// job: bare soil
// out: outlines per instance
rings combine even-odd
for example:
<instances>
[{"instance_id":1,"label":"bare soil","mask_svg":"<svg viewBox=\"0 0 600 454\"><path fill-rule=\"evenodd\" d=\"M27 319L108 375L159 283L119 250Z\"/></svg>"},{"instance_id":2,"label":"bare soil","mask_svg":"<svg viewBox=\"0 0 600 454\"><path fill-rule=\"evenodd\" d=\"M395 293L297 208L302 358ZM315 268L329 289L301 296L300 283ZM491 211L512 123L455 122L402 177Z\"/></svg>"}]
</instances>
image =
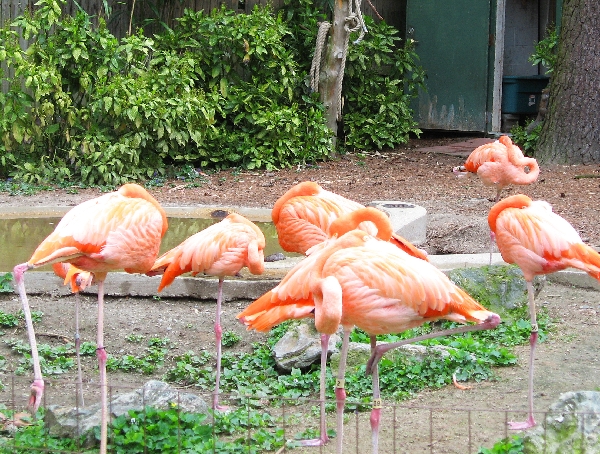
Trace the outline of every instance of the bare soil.
<instances>
[{"instance_id":1,"label":"bare soil","mask_svg":"<svg viewBox=\"0 0 600 454\"><path fill-rule=\"evenodd\" d=\"M394 150L360 156L348 155L326 163L274 172L229 170L205 175L198 186L175 180L149 191L165 206L193 205L271 207L277 198L295 183L306 180L316 181L327 189L365 204L375 200L400 200L424 206L428 212L428 239L422 246L431 254L488 252L489 236L486 229L486 218L496 193L475 178L458 179L451 172L452 167L464 163L464 157L421 150L427 147L469 140L471 136L430 135ZM497 369L497 380L471 384L473 389L461 390L449 386L440 390L423 392L395 407L388 401L383 411L380 452L421 452L456 453L475 452L481 444L488 447L507 434L506 420L523 418L526 407L528 347L518 347L519 366ZM547 283L536 304L546 306L554 322L549 338L538 347L535 364L535 388L536 410L543 411L565 391L597 389L598 359L600 295L597 291ZM167 337L174 343L172 356L189 351L214 351L214 302L183 299L131 298L107 298L105 318L105 342L110 355L142 354L150 337ZM530 186L507 190L503 195L521 192L533 198L546 200L579 231L584 240L593 246L600 247L600 232L597 201L600 190L600 165L543 166L538 182ZM38 342L58 345L73 337L73 296L62 297L57 294L33 295L30 301L33 310L44 311L43 319L37 326ZM73 205L100 195L96 189L77 191L59 190L28 196L0 195L1 205ZM345 439L348 452L370 452L369 413L348 416ZM251 343L264 340L264 335L246 331L234 318L249 301L236 301L225 305L222 317L223 329L239 333L243 338L232 351L249 351ZM44 405L75 403L75 370L48 380ZM109 373L111 393L126 392L153 378L160 379L171 364L166 365L152 376L134 373ZM82 295L81 336L83 341L95 342L97 306L95 297ZM31 376L24 376L0 394L3 403L21 408L26 404ZM84 361L84 383L86 404L98 402L96 357L86 357ZM0 294L0 307L8 313L21 308L16 294ZM0 354L6 357L8 372L17 367L17 361L4 343L0 343ZM3 339L16 338L26 341L24 329L20 328L4 331ZM316 448L295 452L335 452L334 443L321 450ZM318 417L309 411L308 427L318 428ZM127 339L132 335L142 336L143 342L135 343ZM335 415L329 415L328 424L334 428ZM8 385L11 379L4 376L1 380ZM298 412L297 406L286 412Z\"/></svg>"}]
</instances>

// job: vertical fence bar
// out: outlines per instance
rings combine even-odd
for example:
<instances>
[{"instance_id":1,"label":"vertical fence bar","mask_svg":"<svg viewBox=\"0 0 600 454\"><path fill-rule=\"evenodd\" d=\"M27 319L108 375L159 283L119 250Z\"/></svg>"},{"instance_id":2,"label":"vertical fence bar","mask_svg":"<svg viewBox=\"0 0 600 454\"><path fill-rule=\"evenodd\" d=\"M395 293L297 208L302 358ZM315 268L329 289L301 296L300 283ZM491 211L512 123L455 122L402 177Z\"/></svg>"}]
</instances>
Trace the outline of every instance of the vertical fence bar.
<instances>
[{"instance_id":1,"label":"vertical fence bar","mask_svg":"<svg viewBox=\"0 0 600 454\"><path fill-rule=\"evenodd\" d=\"M468 450L469 454L472 452L472 446L471 427L471 411L469 408L468 413Z\"/></svg>"},{"instance_id":2,"label":"vertical fence bar","mask_svg":"<svg viewBox=\"0 0 600 454\"><path fill-rule=\"evenodd\" d=\"M429 408L429 438L430 452L433 454L433 409Z\"/></svg>"}]
</instances>

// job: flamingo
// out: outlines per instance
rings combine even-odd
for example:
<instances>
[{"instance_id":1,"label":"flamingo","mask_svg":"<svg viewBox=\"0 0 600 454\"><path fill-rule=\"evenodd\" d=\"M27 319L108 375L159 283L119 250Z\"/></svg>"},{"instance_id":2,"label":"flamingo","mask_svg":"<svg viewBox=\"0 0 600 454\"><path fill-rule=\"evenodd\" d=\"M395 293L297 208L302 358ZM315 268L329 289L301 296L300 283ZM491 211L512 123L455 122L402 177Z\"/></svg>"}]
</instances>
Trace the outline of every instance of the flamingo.
<instances>
[{"instance_id":1,"label":"flamingo","mask_svg":"<svg viewBox=\"0 0 600 454\"><path fill-rule=\"evenodd\" d=\"M519 147L513 144L509 136L504 135L494 142L482 145L473 150L463 165L453 168L453 172L460 177L473 173L477 174L485 186L491 186L496 188L495 204L499 201L501 192L504 188L513 185L529 185L537 180L540 170L538 163L534 158L525 157ZM492 262L493 240L493 234L490 234L490 266Z\"/></svg>"},{"instance_id":2,"label":"flamingo","mask_svg":"<svg viewBox=\"0 0 600 454\"><path fill-rule=\"evenodd\" d=\"M72 292L75 294L75 329L74 340L78 373L78 405L84 406L83 388L80 348L79 317L80 303L79 292L92 284L93 276L90 272L83 271L66 262L58 262L51 265L56 275L64 279L64 284L70 283Z\"/></svg>"},{"instance_id":3,"label":"flamingo","mask_svg":"<svg viewBox=\"0 0 600 454\"><path fill-rule=\"evenodd\" d=\"M478 324L412 339L402 342L407 343L448 334L496 327L500 320L498 316L482 307L427 261L409 255L389 242L392 232L390 221L381 211L370 208L355 211L334 221L330 228L333 238L315 247L306 258L290 271L279 285L246 308L238 317L251 329L266 331L284 320L314 316L316 329L322 332L321 379L321 403L324 397L325 366L328 338L342 324L344 332L336 386L337 414L337 451L342 452L343 434L343 410L345 401L344 378L350 331L356 326L370 334L373 353L370 369L373 375L373 406L371 417L373 453L378 451L380 401L377 362L384 350L375 344L377 334L397 333L430 321L445 319L461 322L474 321ZM367 219L377 224L377 239L359 230L346 231ZM313 445L321 445L327 442L323 403L321 409L320 439L304 442ZM390 344L389 350L399 344ZM327 323L323 329L323 318Z\"/></svg>"},{"instance_id":4,"label":"flamingo","mask_svg":"<svg viewBox=\"0 0 600 454\"><path fill-rule=\"evenodd\" d=\"M161 240L168 226L165 212L154 198L143 188L136 184L125 184L116 191L84 202L74 207L64 216L51 234L40 244L27 262L15 266L13 272L24 311L34 367L34 380L31 387L30 407L34 414L39 407L44 388L34 331L24 283L24 271L58 262L67 262L84 271L92 273L98 285L98 317L97 354L101 395L101 423L100 454L106 454L108 413L107 407L106 354L104 343L104 282L108 272L122 269L129 273L145 273L150 269L158 254Z\"/></svg>"},{"instance_id":5,"label":"flamingo","mask_svg":"<svg viewBox=\"0 0 600 454\"><path fill-rule=\"evenodd\" d=\"M529 370L528 395L529 410L527 419L522 422L509 422L510 428L515 430L526 429L536 425L533 414L533 361L538 335L534 297L534 291L532 283L534 276L551 273L570 267L576 268L586 272L595 279L600 280L600 254L585 244L574 228L563 218L553 212L551 207L546 201L533 201L522 193L503 199L492 207L488 217L488 221L491 231L495 233L497 245L505 262L517 264L522 271L527 284L528 300L531 324Z\"/></svg>"},{"instance_id":6,"label":"flamingo","mask_svg":"<svg viewBox=\"0 0 600 454\"><path fill-rule=\"evenodd\" d=\"M278 234L278 240L281 246L285 251L305 254L313 246L322 242L331 237L329 230L331 223L341 216L365 207L363 205L339 195L324 189L315 182L305 181L294 186L278 199L274 205L271 215ZM392 233L390 241L410 254L427 260L427 252L417 248L399 235ZM378 233L372 222L364 221L357 227L373 236Z\"/></svg>"},{"instance_id":7,"label":"flamingo","mask_svg":"<svg viewBox=\"0 0 600 454\"><path fill-rule=\"evenodd\" d=\"M163 274L161 281L158 288L158 293L171 284L177 276L189 272L195 275L201 273L219 277L215 329L217 353L216 378L215 392L213 398L213 409L222 410L227 408L219 405L219 388L221 368L221 347L222 329L220 323L222 292L224 277L237 275L243 267L248 267L251 273L258 275L264 273L264 259L265 237L261 230L253 223L244 217L236 213L231 213L220 222L209 227L193 235L174 248L159 257L148 274Z\"/></svg>"}]
</instances>

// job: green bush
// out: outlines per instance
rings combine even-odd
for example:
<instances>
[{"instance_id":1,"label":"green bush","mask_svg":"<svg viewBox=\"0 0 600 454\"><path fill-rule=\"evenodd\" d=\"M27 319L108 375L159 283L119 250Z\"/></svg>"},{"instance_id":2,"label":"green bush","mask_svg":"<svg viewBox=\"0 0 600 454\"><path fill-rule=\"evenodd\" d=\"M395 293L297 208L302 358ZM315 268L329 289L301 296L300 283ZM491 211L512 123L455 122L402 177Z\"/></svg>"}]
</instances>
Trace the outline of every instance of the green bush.
<instances>
[{"instance_id":1,"label":"green bush","mask_svg":"<svg viewBox=\"0 0 600 454\"><path fill-rule=\"evenodd\" d=\"M28 11L0 30L0 57L15 75L0 73L0 80L9 88L0 95L0 136L0 178L12 178L22 184L58 184L73 179L84 185L114 186L130 181L164 177L172 166L217 169L232 167L274 169L327 159L333 153L331 131L326 127L324 106L307 87L307 76L317 30L316 23L324 18L309 0L288 0L286 9L275 15L270 7L257 7L247 16L220 7L209 13L186 10L173 27L150 39L142 31L119 40L112 35L101 17L95 26L89 15L80 9L73 17L60 13L65 0L39 0L33 13ZM391 147L406 140L409 132L418 132L408 105L416 84L422 83L422 72L415 63L416 55L410 41L399 49L397 31L385 25L368 23L370 32L358 46L351 45L348 57L344 130L348 147L362 149ZM20 46L21 37L27 41L26 49Z\"/></svg>"},{"instance_id":2,"label":"green bush","mask_svg":"<svg viewBox=\"0 0 600 454\"><path fill-rule=\"evenodd\" d=\"M327 158L331 150L331 138L323 118L323 108L316 98L304 95L294 58L282 41L289 32L282 20L267 8L256 8L251 15L237 15L225 9L215 9L210 15L186 11L175 28L153 40L139 33L119 41L107 31L105 23L100 19L98 27L94 27L88 15L80 10L74 17L61 16L60 7L64 0L41 0L35 14L26 13L0 31L0 55L16 73L11 81L2 73L2 79L11 83L8 92L0 97L4 115L0 123L1 143L0 176L31 182L59 182L72 178L87 184L115 185L165 174L167 165L189 164L215 168L236 166L274 168ZM29 41L29 47L23 51L19 45L19 32Z\"/></svg>"},{"instance_id":3,"label":"green bush","mask_svg":"<svg viewBox=\"0 0 600 454\"><path fill-rule=\"evenodd\" d=\"M417 63L418 59L413 40L408 40L401 47L398 30L382 22L374 24L372 19L366 16L365 19L369 32L359 44L349 46L343 90L345 101L343 115L346 138L346 146L351 149L368 150L388 147L392 148L407 141L410 133L420 134L409 103L417 94L418 85L424 87L424 71ZM351 35L351 41L358 36Z\"/></svg>"}]
</instances>

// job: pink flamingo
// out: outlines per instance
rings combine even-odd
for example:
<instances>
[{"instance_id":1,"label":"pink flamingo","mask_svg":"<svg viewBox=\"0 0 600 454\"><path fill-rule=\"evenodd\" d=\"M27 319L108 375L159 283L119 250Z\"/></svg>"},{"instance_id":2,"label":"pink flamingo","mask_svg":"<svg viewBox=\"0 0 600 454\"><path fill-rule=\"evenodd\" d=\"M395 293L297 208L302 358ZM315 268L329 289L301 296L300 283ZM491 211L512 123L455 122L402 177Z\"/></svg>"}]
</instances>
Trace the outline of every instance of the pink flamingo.
<instances>
[{"instance_id":1,"label":"pink flamingo","mask_svg":"<svg viewBox=\"0 0 600 454\"><path fill-rule=\"evenodd\" d=\"M527 420L523 422L510 422L510 428L515 430L531 428L535 425L533 413L533 359L538 336L538 330L532 281L535 275L547 274L571 267L585 271L594 278L600 280L600 255L595 250L583 243L578 233L566 220L553 212L550 205L543 201L533 201L525 195L518 194L503 199L492 207L488 217L488 221L491 231L495 233L497 245L505 262L517 264L521 269L527 284L529 309L531 324L528 393L529 410Z\"/></svg>"},{"instance_id":2,"label":"pink flamingo","mask_svg":"<svg viewBox=\"0 0 600 454\"><path fill-rule=\"evenodd\" d=\"M528 185L536 181L540 172L539 165L534 158L525 157L519 147L513 144L509 136L504 135L494 142L482 145L473 150L463 165L453 169L454 173L460 177L471 174L477 174L485 186L496 187L496 195L495 202L499 202L501 190L511 185ZM490 265L492 262L493 234L490 234Z\"/></svg>"},{"instance_id":3,"label":"pink flamingo","mask_svg":"<svg viewBox=\"0 0 600 454\"><path fill-rule=\"evenodd\" d=\"M374 343L376 334L401 332L429 321L445 319L463 322L474 321L478 324L409 340L403 343L454 333L495 327L500 321L497 315L486 310L450 281L447 277L428 262L409 255L389 242L392 230L386 215L372 207L355 211L335 221L331 227L332 238L311 250L309 256L293 268L278 286L251 304L238 316L249 328L265 331L287 319L295 319L314 316L316 329L322 333L321 378L321 410L320 437L315 440L305 440L306 445L324 445L327 441L324 411L324 388L328 337L335 332L340 324L345 328L336 387L338 439L337 448L341 453L343 438L343 410L345 401L344 378L350 330L356 325L371 335L373 352L370 368L373 373L373 407L371 418L374 453L378 448L380 401L377 368L377 361L384 352L399 345L393 343L386 349L381 346L375 347ZM367 218L376 224L379 238L374 238L359 230L349 230Z\"/></svg>"},{"instance_id":4,"label":"pink flamingo","mask_svg":"<svg viewBox=\"0 0 600 454\"><path fill-rule=\"evenodd\" d=\"M154 198L141 186L134 184L125 184L117 191L84 202L71 209L62 219L51 234L40 244L27 262L15 266L13 271L24 312L34 366L34 381L31 387L31 396L29 404L34 414L39 407L44 388L35 336L24 283L24 271L58 262L67 262L84 271L92 273L98 285L98 320L97 353L100 374L99 378L101 394L101 423L100 454L106 454L108 414L107 406L106 355L104 343L104 282L108 272L122 269L129 273L145 273L150 269L158 254L161 240L168 226L165 212Z\"/></svg>"},{"instance_id":5,"label":"pink flamingo","mask_svg":"<svg viewBox=\"0 0 600 454\"><path fill-rule=\"evenodd\" d=\"M216 385L213 400L213 408L219 410L227 408L218 405L221 367L221 347L222 329L220 323L222 292L224 277L237 275L243 267L247 267L254 274L262 274L264 270L264 259L265 237L259 228L253 223L244 217L236 213L231 213L220 222L209 227L193 235L177 246L159 257L148 275L163 274L158 291L171 284L177 276L189 272L193 275L200 273L219 277L215 329L217 353L216 378Z\"/></svg>"}]
</instances>

